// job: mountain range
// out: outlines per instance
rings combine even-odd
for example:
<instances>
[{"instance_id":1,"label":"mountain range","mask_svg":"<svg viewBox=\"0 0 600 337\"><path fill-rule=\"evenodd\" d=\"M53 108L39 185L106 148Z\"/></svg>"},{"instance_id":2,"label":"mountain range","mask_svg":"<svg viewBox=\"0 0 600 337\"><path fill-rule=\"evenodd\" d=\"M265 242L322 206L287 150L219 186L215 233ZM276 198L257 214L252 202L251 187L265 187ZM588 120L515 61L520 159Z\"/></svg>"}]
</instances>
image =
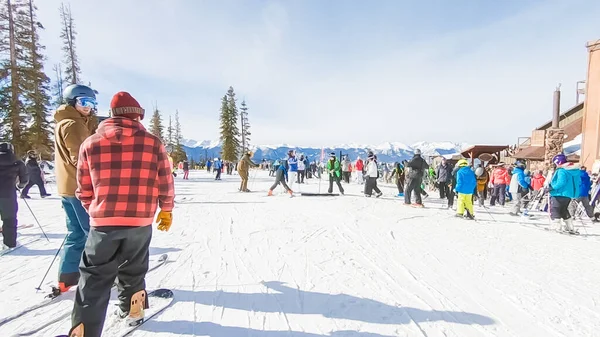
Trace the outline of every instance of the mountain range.
<instances>
[{"instance_id":1,"label":"mountain range","mask_svg":"<svg viewBox=\"0 0 600 337\"><path fill-rule=\"evenodd\" d=\"M425 157L430 156L446 155L458 153L470 145L465 143L441 142L423 142L416 143L409 146L399 142L388 142L377 145L351 144L344 144L327 147L324 148L324 156L327 157L329 153L334 152L338 155L341 153L349 156L353 160L359 156L365 158L368 150L373 151L377 155L379 162L394 162L412 158L416 149L420 149ZM311 160L320 160L322 148L297 146L286 144L278 144L276 145L264 145L254 146L254 161L259 161L263 159L272 160L285 158L289 149L295 149L298 154L303 154ZM220 157L221 147L219 141L197 141L184 139L183 144L184 149L187 155L189 160L201 161L207 158L213 158Z\"/></svg>"}]
</instances>

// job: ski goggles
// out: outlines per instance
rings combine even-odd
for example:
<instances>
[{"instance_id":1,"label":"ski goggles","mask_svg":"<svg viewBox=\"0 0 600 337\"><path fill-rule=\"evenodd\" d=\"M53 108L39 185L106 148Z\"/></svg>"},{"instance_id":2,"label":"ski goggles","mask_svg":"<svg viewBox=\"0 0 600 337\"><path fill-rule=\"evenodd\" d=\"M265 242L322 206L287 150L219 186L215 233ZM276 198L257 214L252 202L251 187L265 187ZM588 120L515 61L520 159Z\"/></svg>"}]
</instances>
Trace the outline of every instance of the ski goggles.
<instances>
[{"instance_id":1,"label":"ski goggles","mask_svg":"<svg viewBox=\"0 0 600 337\"><path fill-rule=\"evenodd\" d=\"M91 97L77 97L76 100L76 104L77 104L82 107L88 108L95 109L97 105L97 103L95 99Z\"/></svg>"}]
</instances>

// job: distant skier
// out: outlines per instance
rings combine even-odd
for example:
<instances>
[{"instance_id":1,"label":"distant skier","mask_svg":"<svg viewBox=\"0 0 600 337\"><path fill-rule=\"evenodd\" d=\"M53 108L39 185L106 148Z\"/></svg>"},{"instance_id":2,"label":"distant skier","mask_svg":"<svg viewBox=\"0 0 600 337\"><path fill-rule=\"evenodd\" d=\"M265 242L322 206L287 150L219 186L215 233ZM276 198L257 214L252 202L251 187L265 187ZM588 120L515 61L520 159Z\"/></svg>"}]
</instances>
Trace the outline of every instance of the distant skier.
<instances>
[{"instance_id":1,"label":"distant skier","mask_svg":"<svg viewBox=\"0 0 600 337\"><path fill-rule=\"evenodd\" d=\"M2 249L14 248L17 244L17 213L18 209L17 194L17 189L21 189L27 185L28 181L27 171L24 163L15 156L13 145L9 143L0 143L0 217L2 221L2 228L3 242Z\"/></svg>"},{"instance_id":2,"label":"distant skier","mask_svg":"<svg viewBox=\"0 0 600 337\"><path fill-rule=\"evenodd\" d=\"M239 190L241 192L249 192L251 191L247 188L249 176L249 167L258 167L257 163L256 165L250 158L254 155L251 151L247 151L239 162L237 166L238 173L241 179L241 184Z\"/></svg>"},{"instance_id":3,"label":"distant skier","mask_svg":"<svg viewBox=\"0 0 600 337\"><path fill-rule=\"evenodd\" d=\"M396 162L394 165L394 168L391 175L390 179L392 179L396 176L396 184L398 189L398 193L397 196L399 197L403 197L404 195L404 169L401 163Z\"/></svg>"},{"instance_id":4,"label":"distant skier","mask_svg":"<svg viewBox=\"0 0 600 337\"><path fill-rule=\"evenodd\" d=\"M367 172L366 176L367 178L365 190L365 197L371 197L374 189L377 198L381 197L382 193L379 189L377 185L377 181L378 171L377 163L374 156L369 156L367 164Z\"/></svg>"},{"instance_id":5,"label":"distant skier","mask_svg":"<svg viewBox=\"0 0 600 337\"><path fill-rule=\"evenodd\" d=\"M272 196L273 194L273 190L280 184L282 185L286 192L290 194L290 196L293 196L293 192L288 186L286 182L287 176L287 163L284 159L281 164L277 166L276 176L276 180L269 190L268 195L268 196Z\"/></svg>"},{"instance_id":6,"label":"distant skier","mask_svg":"<svg viewBox=\"0 0 600 337\"><path fill-rule=\"evenodd\" d=\"M188 180L189 180L189 164L187 160L184 160L182 164L182 169L184 172L184 174L183 179Z\"/></svg>"},{"instance_id":7,"label":"distant skier","mask_svg":"<svg viewBox=\"0 0 600 337\"><path fill-rule=\"evenodd\" d=\"M493 190L492 195L490 202L490 206L495 206L497 200L501 206L505 206L506 194L506 188L510 183L510 177L504 163L499 163L492 173L491 182L493 186Z\"/></svg>"},{"instance_id":8,"label":"distant skier","mask_svg":"<svg viewBox=\"0 0 600 337\"><path fill-rule=\"evenodd\" d=\"M208 173L211 173L212 164L211 160L207 160L206 164L206 168Z\"/></svg>"},{"instance_id":9,"label":"distant skier","mask_svg":"<svg viewBox=\"0 0 600 337\"><path fill-rule=\"evenodd\" d=\"M465 216L465 209L466 211L466 217L470 219L474 219L473 194L477 186L477 182L476 175L469 166L467 159L462 159L457 162L458 171L456 173L456 191L458 195L457 216L461 217Z\"/></svg>"},{"instance_id":10,"label":"distant skier","mask_svg":"<svg viewBox=\"0 0 600 337\"><path fill-rule=\"evenodd\" d=\"M342 173L341 165L334 152L332 152L329 159L327 163L327 170L329 178L329 184L328 193L333 193L333 183L335 182L337 185L339 190L342 195L344 194L344 190L340 182Z\"/></svg>"},{"instance_id":11,"label":"distant skier","mask_svg":"<svg viewBox=\"0 0 600 337\"><path fill-rule=\"evenodd\" d=\"M27 185L21 192L20 197L26 199L30 199L28 193L31 187L35 185L38 187L41 197L44 198L50 196L46 191L44 183L42 170L37 160L37 156L35 151L31 150L26 153L28 157L25 164L26 165L29 181Z\"/></svg>"},{"instance_id":12,"label":"distant skier","mask_svg":"<svg viewBox=\"0 0 600 337\"><path fill-rule=\"evenodd\" d=\"M515 199L513 210L509 213L514 216L521 215L521 209L524 205L524 199L528 194L531 189L530 184L524 179L526 178L525 171L525 163L520 160L516 162L512 177L510 184L509 191ZM523 215L527 216L527 211Z\"/></svg>"},{"instance_id":13,"label":"distant skier","mask_svg":"<svg viewBox=\"0 0 600 337\"><path fill-rule=\"evenodd\" d=\"M480 163L479 167L478 167L475 172L477 179L477 189L476 187L478 201L479 205L483 207L485 204L487 186L489 181L489 176L487 172L483 167Z\"/></svg>"},{"instance_id":14,"label":"distant skier","mask_svg":"<svg viewBox=\"0 0 600 337\"><path fill-rule=\"evenodd\" d=\"M436 173L437 178L436 181L439 189L440 199L446 199L450 193L449 187L451 182L452 177L452 166L448 164L446 158L442 158L441 163L437 168Z\"/></svg>"},{"instance_id":15,"label":"distant skier","mask_svg":"<svg viewBox=\"0 0 600 337\"><path fill-rule=\"evenodd\" d=\"M306 167L304 155L301 155L297 162L298 168L297 184L304 184L305 174L306 176L306 171L307 167Z\"/></svg>"},{"instance_id":16,"label":"distant skier","mask_svg":"<svg viewBox=\"0 0 600 337\"><path fill-rule=\"evenodd\" d=\"M223 164L220 158L215 158L214 160L213 167L216 172L215 180L221 180L221 175L223 167Z\"/></svg>"},{"instance_id":17,"label":"distant skier","mask_svg":"<svg viewBox=\"0 0 600 337\"><path fill-rule=\"evenodd\" d=\"M409 168L406 187L404 196L406 205L411 205L411 196L413 191L415 192L415 196L416 202L412 205L418 207L423 207L421 196L422 192L421 185L423 181L424 173L428 170L429 166L426 162L421 156L421 151L416 148L413 158L409 161L405 167Z\"/></svg>"},{"instance_id":18,"label":"distant skier","mask_svg":"<svg viewBox=\"0 0 600 337\"><path fill-rule=\"evenodd\" d=\"M342 167L343 181L348 184L350 183L351 167L351 162L346 154L343 159L341 165Z\"/></svg>"},{"instance_id":19,"label":"distant skier","mask_svg":"<svg viewBox=\"0 0 600 337\"><path fill-rule=\"evenodd\" d=\"M77 177L78 183L77 196L91 216L91 228L79 269L81 273L71 318L72 326L69 337L101 337L113 282L117 279L119 292L119 303L115 313L129 324L137 323L144 318L144 309L149 308L146 299L145 278L149 262L149 247L152 235L152 224L158 205L160 209L156 220L160 231L168 231L171 225L174 194L174 185L167 153L160 139L148 132L140 121L144 116L144 111L133 97L125 92L118 92L110 102L110 117L101 123L96 134L87 139L81 146ZM140 169L130 169L131 162L139 164ZM144 151L138 151L138 144L144 144Z\"/></svg>"},{"instance_id":20,"label":"distant skier","mask_svg":"<svg viewBox=\"0 0 600 337\"><path fill-rule=\"evenodd\" d=\"M293 184L297 181L298 177L298 160L295 154L295 150L289 150L288 153L288 157L287 161L288 165L288 181L290 189L293 189Z\"/></svg>"},{"instance_id":21,"label":"distant skier","mask_svg":"<svg viewBox=\"0 0 600 337\"><path fill-rule=\"evenodd\" d=\"M574 227L573 220L568 209L572 199L577 198L579 194L579 190L581 182L581 175L579 167L568 162L566 157L563 153L556 155L553 159L553 163L557 166L548 187L551 198L550 202L550 215L554 229L559 232L565 232L571 234L578 234ZM564 230L561 221L561 219L564 223Z\"/></svg>"},{"instance_id":22,"label":"distant skier","mask_svg":"<svg viewBox=\"0 0 600 337\"><path fill-rule=\"evenodd\" d=\"M59 106L54 115L55 123L55 161L56 183L58 194L62 199L62 207L66 215L67 236L62 253L62 258L59 267L58 291L65 292L72 286L77 284L79 279L79 264L86 242L89 230L89 216L79 200L74 196L77 188L77 166L80 147L84 140L92 134L96 124L91 114L96 108L96 93L91 87L75 84L64 89L63 94L64 105Z\"/></svg>"},{"instance_id":23,"label":"distant skier","mask_svg":"<svg viewBox=\"0 0 600 337\"><path fill-rule=\"evenodd\" d=\"M363 172L364 170L364 165L363 161L360 156L356 159L355 165L356 179L358 184L364 184Z\"/></svg>"}]
</instances>

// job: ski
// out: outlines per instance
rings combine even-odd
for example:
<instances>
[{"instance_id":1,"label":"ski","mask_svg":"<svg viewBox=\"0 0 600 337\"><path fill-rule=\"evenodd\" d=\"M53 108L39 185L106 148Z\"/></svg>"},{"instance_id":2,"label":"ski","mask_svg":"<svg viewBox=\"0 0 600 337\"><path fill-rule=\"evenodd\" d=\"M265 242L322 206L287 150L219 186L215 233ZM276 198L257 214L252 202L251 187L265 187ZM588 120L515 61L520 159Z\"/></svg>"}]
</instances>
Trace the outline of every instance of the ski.
<instances>
[{"instance_id":1,"label":"ski","mask_svg":"<svg viewBox=\"0 0 600 337\"><path fill-rule=\"evenodd\" d=\"M44 300L41 302L31 306L14 315L6 317L0 320L0 327L7 323L8 323L27 314L45 307L57 302L74 298L75 291L70 291L62 293L60 291L56 291L54 286L52 287L52 291L44 296ZM165 253L161 255L154 265L150 266L148 272L154 271L161 266L166 265L168 258L168 254ZM113 284L113 289L117 285Z\"/></svg>"}]
</instances>

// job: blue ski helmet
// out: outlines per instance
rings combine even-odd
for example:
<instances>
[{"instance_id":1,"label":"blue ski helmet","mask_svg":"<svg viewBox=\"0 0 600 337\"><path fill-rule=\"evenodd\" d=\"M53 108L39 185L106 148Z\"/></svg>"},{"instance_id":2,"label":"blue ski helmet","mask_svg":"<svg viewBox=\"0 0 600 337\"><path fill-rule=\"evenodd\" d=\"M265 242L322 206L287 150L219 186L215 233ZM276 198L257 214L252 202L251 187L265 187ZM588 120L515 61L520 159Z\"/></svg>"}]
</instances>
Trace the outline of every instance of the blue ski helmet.
<instances>
[{"instance_id":1,"label":"blue ski helmet","mask_svg":"<svg viewBox=\"0 0 600 337\"><path fill-rule=\"evenodd\" d=\"M556 166L561 165L567 162L567 158L563 153L557 154L559 155L554 156L552 161Z\"/></svg>"},{"instance_id":2,"label":"blue ski helmet","mask_svg":"<svg viewBox=\"0 0 600 337\"><path fill-rule=\"evenodd\" d=\"M70 104L74 104L77 97L89 97L95 99L98 92L87 86L78 84L72 84L65 88L63 92L63 99L65 103Z\"/></svg>"},{"instance_id":3,"label":"blue ski helmet","mask_svg":"<svg viewBox=\"0 0 600 337\"><path fill-rule=\"evenodd\" d=\"M515 166L521 168L525 168L526 166L525 162L521 160L518 160L515 164Z\"/></svg>"}]
</instances>

